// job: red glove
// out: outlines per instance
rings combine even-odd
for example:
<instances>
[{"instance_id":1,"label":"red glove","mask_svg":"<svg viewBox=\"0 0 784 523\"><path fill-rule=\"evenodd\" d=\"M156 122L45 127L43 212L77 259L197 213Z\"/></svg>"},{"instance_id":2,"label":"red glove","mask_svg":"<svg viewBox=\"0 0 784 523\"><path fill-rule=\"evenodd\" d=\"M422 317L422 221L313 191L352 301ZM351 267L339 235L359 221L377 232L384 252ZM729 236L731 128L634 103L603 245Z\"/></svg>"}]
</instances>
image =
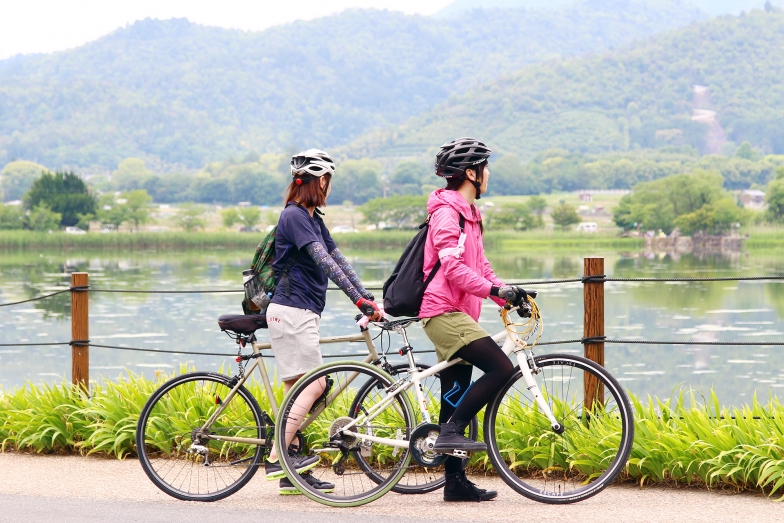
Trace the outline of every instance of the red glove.
<instances>
[{"instance_id":1,"label":"red glove","mask_svg":"<svg viewBox=\"0 0 784 523\"><path fill-rule=\"evenodd\" d=\"M380 318L381 313L379 308L376 303L370 300L362 298L357 302L355 304L364 315L371 317L375 317L378 315Z\"/></svg>"}]
</instances>

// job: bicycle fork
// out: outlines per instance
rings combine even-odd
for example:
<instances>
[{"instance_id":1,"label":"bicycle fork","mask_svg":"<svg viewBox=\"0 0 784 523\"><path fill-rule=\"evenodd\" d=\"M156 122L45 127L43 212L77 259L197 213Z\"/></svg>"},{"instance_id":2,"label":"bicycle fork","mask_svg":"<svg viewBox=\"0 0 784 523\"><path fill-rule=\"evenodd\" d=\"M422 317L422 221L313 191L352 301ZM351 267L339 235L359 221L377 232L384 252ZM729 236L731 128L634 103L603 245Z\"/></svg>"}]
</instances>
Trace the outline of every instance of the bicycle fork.
<instances>
[{"instance_id":1,"label":"bicycle fork","mask_svg":"<svg viewBox=\"0 0 784 523\"><path fill-rule=\"evenodd\" d=\"M528 390L532 394L537 405L550 422L552 430L558 434L563 433L564 429L562 425L557 421L550 408L546 402L537 383L531 368L533 364L533 357L528 354L525 347L522 343L517 343L509 336L505 344L513 344L510 351L504 350L505 353L513 352L516 357ZM504 349L508 349L505 345Z\"/></svg>"}]
</instances>

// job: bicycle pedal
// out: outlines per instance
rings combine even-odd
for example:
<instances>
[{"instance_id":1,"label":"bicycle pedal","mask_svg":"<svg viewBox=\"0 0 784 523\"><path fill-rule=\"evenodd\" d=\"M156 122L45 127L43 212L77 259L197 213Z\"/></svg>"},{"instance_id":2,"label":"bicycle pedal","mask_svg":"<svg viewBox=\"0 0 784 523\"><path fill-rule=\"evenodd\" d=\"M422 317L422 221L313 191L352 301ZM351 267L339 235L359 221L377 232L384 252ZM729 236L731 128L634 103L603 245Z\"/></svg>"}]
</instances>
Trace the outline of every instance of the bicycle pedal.
<instances>
[{"instance_id":1,"label":"bicycle pedal","mask_svg":"<svg viewBox=\"0 0 784 523\"><path fill-rule=\"evenodd\" d=\"M445 454L464 459L469 457L470 453L468 451L457 449L453 449L453 450L449 452L445 452L442 454Z\"/></svg>"}]
</instances>

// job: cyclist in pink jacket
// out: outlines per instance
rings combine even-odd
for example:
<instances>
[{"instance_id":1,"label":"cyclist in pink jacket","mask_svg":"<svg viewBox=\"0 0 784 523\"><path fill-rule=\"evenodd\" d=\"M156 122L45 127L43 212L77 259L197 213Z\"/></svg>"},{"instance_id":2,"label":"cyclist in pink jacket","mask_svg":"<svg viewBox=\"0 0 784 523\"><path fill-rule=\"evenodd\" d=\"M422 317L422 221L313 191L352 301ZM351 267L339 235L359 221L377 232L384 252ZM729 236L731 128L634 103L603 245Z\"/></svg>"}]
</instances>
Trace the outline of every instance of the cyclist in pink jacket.
<instances>
[{"instance_id":1,"label":"cyclist in pink jacket","mask_svg":"<svg viewBox=\"0 0 784 523\"><path fill-rule=\"evenodd\" d=\"M483 228L480 212L473 203L487 190L490 173L487 162L491 152L482 142L472 138L461 138L442 145L436 156L435 169L437 175L446 179L446 187L432 192L428 202L430 220L424 260L424 272L426 278L440 259L441 266L425 292L420 310L424 330L434 345L439 362L459 358L464 361L440 372L442 396L440 415L441 430L434 449L448 454L455 450L486 451L485 444L465 438L464 432L470 421L512 376L514 371L512 363L486 331L477 323L484 298L490 297L500 305L507 303L498 296L510 296L515 305L526 300L525 292L517 287L505 285L494 273L484 253L482 241ZM482 501L496 498L497 492L480 489L466 478L461 457L450 456L445 463L446 483L444 493L444 501ZM471 379L473 366L479 367L485 374L472 384ZM443 397L449 391L451 402ZM461 215L465 225L461 231Z\"/></svg>"}]
</instances>

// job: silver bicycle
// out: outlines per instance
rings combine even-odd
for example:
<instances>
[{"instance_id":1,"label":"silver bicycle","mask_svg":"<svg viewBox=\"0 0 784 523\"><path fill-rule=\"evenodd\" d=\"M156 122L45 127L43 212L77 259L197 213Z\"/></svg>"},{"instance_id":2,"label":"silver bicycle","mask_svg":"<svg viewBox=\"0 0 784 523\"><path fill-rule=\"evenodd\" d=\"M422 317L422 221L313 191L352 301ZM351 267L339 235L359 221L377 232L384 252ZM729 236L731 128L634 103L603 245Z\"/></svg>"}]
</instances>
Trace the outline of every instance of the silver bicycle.
<instances>
[{"instance_id":1,"label":"silver bicycle","mask_svg":"<svg viewBox=\"0 0 784 523\"><path fill-rule=\"evenodd\" d=\"M593 496L609 485L624 468L632 446L634 432L632 407L623 388L602 366L584 358L569 354L534 355L533 348L542 333L541 315L532 291L530 301L533 310L530 319L516 324L509 315L518 308L508 304L499 311L505 330L492 337L502 345L502 350L519 363L514 374L484 410L484 439L492 466L509 486L522 495L544 503L573 503ZM376 327L402 335L405 344L400 352L408 357L409 372L393 376L378 367L361 362L335 361L313 370L297 382L283 400L275 431L284 433L301 390L328 375L335 385L324 401L324 410L310 413L303 422L320 427L321 440L312 442L310 453L322 456L318 466L312 471L318 479L335 484L334 491L327 493L314 489L291 468L292 459L281 452L283 467L292 483L309 498L330 506L356 506L371 502L395 487L413 462L425 469L439 466L447 457L432 450L441 427L432 423L430 411L434 396L422 383L460 360L445 361L426 369L417 369L405 331L417 318L373 323ZM422 418L416 418L414 403L420 406ZM451 455L468 458L467 453L455 451ZM438 390L438 396L451 393Z\"/></svg>"},{"instance_id":2,"label":"silver bicycle","mask_svg":"<svg viewBox=\"0 0 784 523\"><path fill-rule=\"evenodd\" d=\"M219 318L219 324L237 342L239 371L233 376L208 372L192 372L178 376L164 383L149 399L141 412L136 431L137 451L140 462L149 479L164 492L178 499L192 501L216 501L235 493L251 480L271 448L275 433L274 420L278 415L278 402L261 352L271 345L257 341L254 333L259 327L252 316L229 315ZM387 360L387 354L378 352L367 328L362 328L358 334L320 338L320 344L351 343L365 343L368 353L361 362L377 370L384 376L406 376L412 371L426 371L430 366L414 362L410 356L407 364L395 364ZM395 492L411 494L428 492L442 487L445 481L443 467L424 467L412 462L406 468L402 479L394 486ZM298 431L290 449L295 452L305 452L309 439L314 439L319 427L309 428L333 400L317 402L311 409L311 415ZM438 409L439 403L435 399L439 380L436 373L420 381L421 389L431 400L423 412L424 419L430 421L429 412ZM329 398L341 396L354 379L343 379L331 388ZM474 438L478 433L478 422L473 419L468 431ZM249 380L256 370L262 381ZM241 353L247 347L251 347L252 353ZM278 387L278 397L282 396L282 388ZM412 414L411 422L419 418Z\"/></svg>"}]
</instances>

